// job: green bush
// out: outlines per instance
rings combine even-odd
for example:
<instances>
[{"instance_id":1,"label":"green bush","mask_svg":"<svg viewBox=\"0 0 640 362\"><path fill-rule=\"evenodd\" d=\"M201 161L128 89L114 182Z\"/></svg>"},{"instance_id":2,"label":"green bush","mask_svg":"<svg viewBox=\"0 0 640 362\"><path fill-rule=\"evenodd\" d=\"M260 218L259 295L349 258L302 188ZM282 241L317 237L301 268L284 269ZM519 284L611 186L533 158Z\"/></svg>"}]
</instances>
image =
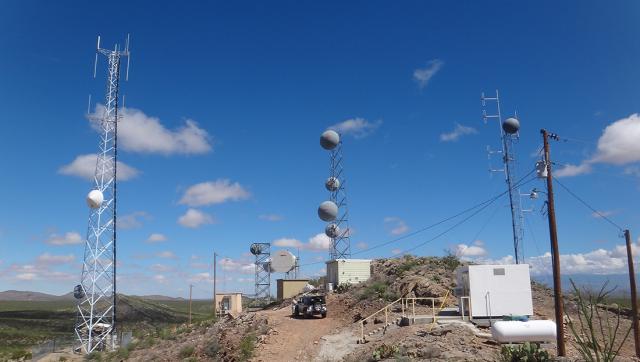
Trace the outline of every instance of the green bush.
<instances>
[{"instance_id":1,"label":"green bush","mask_svg":"<svg viewBox=\"0 0 640 362\"><path fill-rule=\"evenodd\" d=\"M540 348L540 344L526 342L521 345L506 345L501 348L501 360L505 362L517 362L519 361L536 362L550 361L549 353L545 350Z\"/></svg>"},{"instance_id":2,"label":"green bush","mask_svg":"<svg viewBox=\"0 0 640 362\"><path fill-rule=\"evenodd\" d=\"M381 298L389 301L397 299L397 295L393 291L389 290L388 286L386 283L379 281L375 281L370 284L365 286L358 296L360 300L373 299Z\"/></svg>"},{"instance_id":3,"label":"green bush","mask_svg":"<svg viewBox=\"0 0 640 362\"><path fill-rule=\"evenodd\" d=\"M193 355L195 351L195 347L193 346L186 346L182 348L181 348L179 352L179 357L184 359L185 358L193 356Z\"/></svg>"},{"instance_id":4,"label":"green bush","mask_svg":"<svg viewBox=\"0 0 640 362\"><path fill-rule=\"evenodd\" d=\"M32 359L32 353L29 351L21 349L19 349L11 352L10 357L11 360L18 360L16 361L28 360Z\"/></svg>"},{"instance_id":5,"label":"green bush","mask_svg":"<svg viewBox=\"0 0 640 362\"><path fill-rule=\"evenodd\" d=\"M99 352L95 351L90 353L84 358L89 361L102 361L102 354Z\"/></svg>"},{"instance_id":6,"label":"green bush","mask_svg":"<svg viewBox=\"0 0 640 362\"><path fill-rule=\"evenodd\" d=\"M245 361L251 358L253 355L254 350L255 346L255 336L252 334L248 334L243 337L240 343L241 360Z\"/></svg>"},{"instance_id":7,"label":"green bush","mask_svg":"<svg viewBox=\"0 0 640 362\"><path fill-rule=\"evenodd\" d=\"M212 358L217 357L220 347L217 340L211 340L207 346L205 347L203 351L205 355Z\"/></svg>"},{"instance_id":8,"label":"green bush","mask_svg":"<svg viewBox=\"0 0 640 362\"><path fill-rule=\"evenodd\" d=\"M383 344L382 345L378 347L373 351L371 360L372 359L374 361L378 361L389 358L396 357L400 353L400 349L398 346L394 346Z\"/></svg>"},{"instance_id":9,"label":"green bush","mask_svg":"<svg viewBox=\"0 0 640 362\"><path fill-rule=\"evenodd\" d=\"M450 271L454 271L457 267L461 265L461 263L459 257L452 251L448 249L444 251L446 255L441 258L442 263L446 269Z\"/></svg>"}]
</instances>

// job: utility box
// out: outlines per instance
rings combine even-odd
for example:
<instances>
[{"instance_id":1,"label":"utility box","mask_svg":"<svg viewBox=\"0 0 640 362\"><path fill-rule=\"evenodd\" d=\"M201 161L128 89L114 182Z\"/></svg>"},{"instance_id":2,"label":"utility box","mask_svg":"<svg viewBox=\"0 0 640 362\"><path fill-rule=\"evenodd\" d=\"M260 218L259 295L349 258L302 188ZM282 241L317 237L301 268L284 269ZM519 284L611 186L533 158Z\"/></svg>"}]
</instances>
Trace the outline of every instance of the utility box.
<instances>
[{"instance_id":1,"label":"utility box","mask_svg":"<svg viewBox=\"0 0 640 362\"><path fill-rule=\"evenodd\" d=\"M454 291L458 299L461 314L468 317L470 309L472 318L481 318L502 317L508 315L532 316L533 311L530 273L528 264L511 264L509 265L473 265L463 266L456 269L456 276L457 286Z\"/></svg>"},{"instance_id":2,"label":"utility box","mask_svg":"<svg viewBox=\"0 0 640 362\"><path fill-rule=\"evenodd\" d=\"M331 285L335 288L342 284L355 284L369 280L371 273L371 260L367 259L334 259L336 260L327 261L326 266L327 274L326 283Z\"/></svg>"},{"instance_id":3,"label":"utility box","mask_svg":"<svg viewBox=\"0 0 640 362\"><path fill-rule=\"evenodd\" d=\"M216 293L215 297L216 309L216 313L219 315L225 315L230 313L236 315L242 313L242 293L238 292L234 292L230 293Z\"/></svg>"},{"instance_id":4,"label":"utility box","mask_svg":"<svg viewBox=\"0 0 640 362\"><path fill-rule=\"evenodd\" d=\"M309 281L308 279L277 279L277 299L278 301L295 296L301 293L307 285Z\"/></svg>"}]
</instances>

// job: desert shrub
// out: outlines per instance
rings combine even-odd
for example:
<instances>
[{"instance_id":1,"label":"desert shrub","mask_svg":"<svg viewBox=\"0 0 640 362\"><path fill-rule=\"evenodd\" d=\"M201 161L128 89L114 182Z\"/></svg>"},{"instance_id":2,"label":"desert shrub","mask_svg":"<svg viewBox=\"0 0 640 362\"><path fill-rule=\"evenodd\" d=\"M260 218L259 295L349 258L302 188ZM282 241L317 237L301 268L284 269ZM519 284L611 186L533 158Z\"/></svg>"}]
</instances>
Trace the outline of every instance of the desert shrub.
<instances>
[{"instance_id":1,"label":"desert shrub","mask_svg":"<svg viewBox=\"0 0 640 362\"><path fill-rule=\"evenodd\" d=\"M631 325L626 331L622 331L623 338L619 340L619 333L621 316L619 306L613 312L599 307L599 303L604 305L615 288L607 289L608 281L604 283L601 289L596 293L581 291L571 278L570 280L576 299L578 316L577 320L567 315L569 328L574 337L574 344L584 361L601 361L605 362L614 361L627 338L631 330Z\"/></svg>"},{"instance_id":2,"label":"desert shrub","mask_svg":"<svg viewBox=\"0 0 640 362\"><path fill-rule=\"evenodd\" d=\"M129 356L130 353L129 348L125 347L121 348L119 348L116 352L116 356L118 359L119 360L126 360Z\"/></svg>"},{"instance_id":3,"label":"desert shrub","mask_svg":"<svg viewBox=\"0 0 640 362\"><path fill-rule=\"evenodd\" d=\"M397 274L401 275L402 274L411 270L416 267L420 265L419 261L413 257L407 256L405 256L404 261L404 262L397 267Z\"/></svg>"},{"instance_id":4,"label":"desert shrub","mask_svg":"<svg viewBox=\"0 0 640 362\"><path fill-rule=\"evenodd\" d=\"M252 334L246 334L242 339L239 346L242 360L245 361L249 359L253 356L255 345L255 336Z\"/></svg>"},{"instance_id":5,"label":"desert shrub","mask_svg":"<svg viewBox=\"0 0 640 362\"><path fill-rule=\"evenodd\" d=\"M449 249L445 249L445 254L441 259L442 263L446 269L450 271L454 271L457 267L461 265L460 259L459 258L454 252Z\"/></svg>"},{"instance_id":6,"label":"desert shrub","mask_svg":"<svg viewBox=\"0 0 640 362\"><path fill-rule=\"evenodd\" d=\"M501 355L501 360L505 362L514 362L523 361L540 362L549 361L550 359L548 352L540 347L539 343L532 343L526 342L521 345L506 345L502 347L500 355Z\"/></svg>"},{"instance_id":7,"label":"desert shrub","mask_svg":"<svg viewBox=\"0 0 640 362\"><path fill-rule=\"evenodd\" d=\"M184 359L185 358L193 356L195 349L195 347L191 345L189 345L181 348L179 352L179 357Z\"/></svg>"},{"instance_id":8,"label":"desert shrub","mask_svg":"<svg viewBox=\"0 0 640 362\"><path fill-rule=\"evenodd\" d=\"M18 349L11 352L10 357L11 360L21 361L25 360L31 360L32 358L32 353L29 351L22 349Z\"/></svg>"},{"instance_id":9,"label":"desert shrub","mask_svg":"<svg viewBox=\"0 0 640 362\"><path fill-rule=\"evenodd\" d=\"M341 283L343 284L339 284L334 290L335 293L340 294L347 292L351 289L352 285L349 283Z\"/></svg>"},{"instance_id":10,"label":"desert shrub","mask_svg":"<svg viewBox=\"0 0 640 362\"><path fill-rule=\"evenodd\" d=\"M400 349L398 346L394 346L382 344L373 351L371 361L378 361L389 358L396 357L400 353Z\"/></svg>"},{"instance_id":11,"label":"desert shrub","mask_svg":"<svg viewBox=\"0 0 640 362\"><path fill-rule=\"evenodd\" d=\"M58 362L65 362L69 360L65 357L64 356L60 356L58 360Z\"/></svg>"},{"instance_id":12,"label":"desert shrub","mask_svg":"<svg viewBox=\"0 0 640 362\"><path fill-rule=\"evenodd\" d=\"M363 288L358 296L360 300L373 299L380 298L391 301L397 299L397 295L392 291L386 283L379 281L374 281Z\"/></svg>"},{"instance_id":13,"label":"desert shrub","mask_svg":"<svg viewBox=\"0 0 640 362\"><path fill-rule=\"evenodd\" d=\"M84 358L89 361L102 361L102 354L99 352L95 351L90 353Z\"/></svg>"},{"instance_id":14,"label":"desert shrub","mask_svg":"<svg viewBox=\"0 0 640 362\"><path fill-rule=\"evenodd\" d=\"M205 355L212 358L217 357L220 348L219 344L217 340L212 340L205 346L203 351Z\"/></svg>"}]
</instances>

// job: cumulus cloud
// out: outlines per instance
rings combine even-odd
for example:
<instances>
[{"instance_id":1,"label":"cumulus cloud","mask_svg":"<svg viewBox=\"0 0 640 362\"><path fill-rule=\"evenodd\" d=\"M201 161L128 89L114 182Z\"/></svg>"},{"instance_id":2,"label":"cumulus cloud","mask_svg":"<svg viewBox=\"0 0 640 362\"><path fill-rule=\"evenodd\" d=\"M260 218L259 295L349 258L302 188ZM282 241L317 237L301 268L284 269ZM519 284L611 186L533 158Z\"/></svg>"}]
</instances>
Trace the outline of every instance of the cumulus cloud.
<instances>
[{"instance_id":1,"label":"cumulus cloud","mask_svg":"<svg viewBox=\"0 0 640 362\"><path fill-rule=\"evenodd\" d=\"M556 171L553 176L562 177L576 176L592 172L592 165L598 163L604 163L618 165L623 165L640 162L640 142L636 141L640 138L640 116L636 113L626 118L618 120L607 126L598 140L596 152L594 156L584 161L578 165L568 165ZM634 166L628 166L624 171L625 174L637 174L638 167Z\"/></svg>"},{"instance_id":2,"label":"cumulus cloud","mask_svg":"<svg viewBox=\"0 0 640 362\"><path fill-rule=\"evenodd\" d=\"M440 134L440 140L443 142L454 142L458 140L463 136L468 135L475 134L478 132L474 127L464 126L458 123L455 123L455 127L451 132L445 133Z\"/></svg>"},{"instance_id":3,"label":"cumulus cloud","mask_svg":"<svg viewBox=\"0 0 640 362\"><path fill-rule=\"evenodd\" d=\"M155 272L170 272L175 270L175 268L164 264L157 263L150 266L149 269ZM171 254L167 254L167 255L171 255L174 253L167 252ZM176 256L174 255L173 255L174 257Z\"/></svg>"},{"instance_id":4,"label":"cumulus cloud","mask_svg":"<svg viewBox=\"0 0 640 362\"><path fill-rule=\"evenodd\" d=\"M165 235L158 233L153 233L147 238L146 242L149 243L157 243L162 242L167 240L167 238Z\"/></svg>"},{"instance_id":5,"label":"cumulus cloud","mask_svg":"<svg viewBox=\"0 0 640 362\"><path fill-rule=\"evenodd\" d=\"M407 232L409 228L405 221L398 217L385 217L384 220L385 227L390 230L390 234L395 236L403 234Z\"/></svg>"},{"instance_id":6,"label":"cumulus cloud","mask_svg":"<svg viewBox=\"0 0 640 362\"><path fill-rule=\"evenodd\" d=\"M640 116L636 113L626 118L621 119L606 127L602 135L598 141L596 154L591 161L598 162L609 163L619 165L627 164L640 161L640 131Z\"/></svg>"},{"instance_id":7,"label":"cumulus cloud","mask_svg":"<svg viewBox=\"0 0 640 362\"><path fill-rule=\"evenodd\" d=\"M488 255L486 250L481 244L477 245L457 244L454 254L462 258L471 258L482 257Z\"/></svg>"},{"instance_id":8,"label":"cumulus cloud","mask_svg":"<svg viewBox=\"0 0 640 362\"><path fill-rule=\"evenodd\" d=\"M167 279L164 275L158 274L153 276L153 280L160 284L164 284L167 280Z\"/></svg>"},{"instance_id":9,"label":"cumulus cloud","mask_svg":"<svg viewBox=\"0 0 640 362\"><path fill-rule=\"evenodd\" d=\"M183 226L189 228L197 228L203 225L208 224L212 224L216 221L212 216L196 209L189 208L186 213L178 218L178 223Z\"/></svg>"},{"instance_id":10,"label":"cumulus cloud","mask_svg":"<svg viewBox=\"0 0 640 362\"><path fill-rule=\"evenodd\" d=\"M328 128L334 130L343 135L351 135L358 139L363 138L369 135L375 131L383 122L380 120L373 122L368 121L363 118L352 118L339 123L333 125Z\"/></svg>"},{"instance_id":11,"label":"cumulus cloud","mask_svg":"<svg viewBox=\"0 0 640 362\"><path fill-rule=\"evenodd\" d=\"M45 253L38 256L36 260L37 264L50 265L55 265L66 264L71 262L75 260L75 256L73 254L65 255L54 255L47 253Z\"/></svg>"},{"instance_id":12,"label":"cumulus cloud","mask_svg":"<svg viewBox=\"0 0 640 362\"><path fill-rule=\"evenodd\" d=\"M599 210L596 212L594 212L590 215L594 218L598 218L609 217L615 214L616 212L612 210Z\"/></svg>"},{"instance_id":13,"label":"cumulus cloud","mask_svg":"<svg viewBox=\"0 0 640 362\"><path fill-rule=\"evenodd\" d=\"M165 127L158 118L147 115L138 109L130 108L122 108L120 113L123 117L118 126L118 137L119 145L126 151L142 153L155 153L167 155L176 154L203 154L212 150L211 139L207 131L199 127L196 121L189 119L185 120L183 125L175 129L171 130ZM92 118L102 115L105 110L103 105L98 104ZM94 128L99 128L97 121L92 121Z\"/></svg>"},{"instance_id":14,"label":"cumulus cloud","mask_svg":"<svg viewBox=\"0 0 640 362\"><path fill-rule=\"evenodd\" d=\"M368 248L368 244L364 242L358 242L356 245L357 248L361 250L367 249Z\"/></svg>"},{"instance_id":15,"label":"cumulus cloud","mask_svg":"<svg viewBox=\"0 0 640 362\"><path fill-rule=\"evenodd\" d=\"M272 243L273 245L281 247L299 248L303 247L303 243L296 239L290 238L279 238L281 239L274 240Z\"/></svg>"},{"instance_id":16,"label":"cumulus cloud","mask_svg":"<svg viewBox=\"0 0 640 362\"><path fill-rule=\"evenodd\" d=\"M262 220L273 222L275 222L283 220L284 218L283 216L276 214L261 214L263 215L259 215L259 219Z\"/></svg>"},{"instance_id":17,"label":"cumulus cloud","mask_svg":"<svg viewBox=\"0 0 640 362\"><path fill-rule=\"evenodd\" d=\"M122 229L132 229L142 227L143 222L151 219L151 215L144 211L135 211L135 212L117 217L117 226Z\"/></svg>"},{"instance_id":18,"label":"cumulus cloud","mask_svg":"<svg viewBox=\"0 0 640 362\"><path fill-rule=\"evenodd\" d=\"M97 154L94 153L90 154L78 155L72 162L59 168L58 173L60 174L79 177L88 180L93 180L95 175L97 159ZM117 177L118 181L126 181L137 177L140 173L140 171L119 161L117 163Z\"/></svg>"},{"instance_id":19,"label":"cumulus cloud","mask_svg":"<svg viewBox=\"0 0 640 362\"><path fill-rule=\"evenodd\" d=\"M315 251L325 251L330 249L331 243L331 239L324 233L320 233L310 238L305 248L306 250Z\"/></svg>"},{"instance_id":20,"label":"cumulus cloud","mask_svg":"<svg viewBox=\"0 0 640 362\"><path fill-rule=\"evenodd\" d=\"M52 245L69 245L80 244L84 241L82 237L78 232L72 231L73 232L68 232L63 235L52 234L49 238L45 240L45 243Z\"/></svg>"},{"instance_id":21,"label":"cumulus cloud","mask_svg":"<svg viewBox=\"0 0 640 362\"><path fill-rule=\"evenodd\" d=\"M178 257L171 251L163 251L156 254L156 257L166 259L178 259Z\"/></svg>"},{"instance_id":22,"label":"cumulus cloud","mask_svg":"<svg viewBox=\"0 0 640 362\"><path fill-rule=\"evenodd\" d=\"M403 252L401 251L403 250L396 248L394 249L392 249L391 252L393 255L397 255Z\"/></svg>"},{"instance_id":23,"label":"cumulus cloud","mask_svg":"<svg viewBox=\"0 0 640 362\"><path fill-rule=\"evenodd\" d=\"M220 260L219 264L222 270L234 272L238 272L246 274L251 274L255 272L255 263L249 263L238 261L228 258L224 258Z\"/></svg>"},{"instance_id":24,"label":"cumulus cloud","mask_svg":"<svg viewBox=\"0 0 640 362\"><path fill-rule=\"evenodd\" d=\"M243 188L238 182L232 183L227 179L219 179L215 181L199 183L188 188L179 202L192 207L210 205L223 203L227 201L236 201L248 199L251 195L248 191Z\"/></svg>"},{"instance_id":25,"label":"cumulus cloud","mask_svg":"<svg viewBox=\"0 0 640 362\"><path fill-rule=\"evenodd\" d=\"M420 89L422 89L426 87L433 76L441 69L444 64L444 62L438 59L434 59L427 63L426 67L414 70L413 77L414 81L416 81Z\"/></svg>"},{"instance_id":26,"label":"cumulus cloud","mask_svg":"<svg viewBox=\"0 0 640 362\"><path fill-rule=\"evenodd\" d=\"M592 172L592 165L588 162L584 162L579 165L568 164L559 169L553 171L553 176L558 178L567 177L571 177L589 173Z\"/></svg>"}]
</instances>

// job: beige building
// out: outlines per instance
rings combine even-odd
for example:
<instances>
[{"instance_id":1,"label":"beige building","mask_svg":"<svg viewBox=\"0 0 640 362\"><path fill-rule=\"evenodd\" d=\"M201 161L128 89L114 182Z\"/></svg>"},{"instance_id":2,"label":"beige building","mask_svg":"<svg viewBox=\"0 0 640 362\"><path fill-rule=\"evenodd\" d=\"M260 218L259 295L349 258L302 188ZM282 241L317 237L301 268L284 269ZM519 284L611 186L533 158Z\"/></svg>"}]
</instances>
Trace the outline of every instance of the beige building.
<instances>
[{"instance_id":1,"label":"beige building","mask_svg":"<svg viewBox=\"0 0 640 362\"><path fill-rule=\"evenodd\" d=\"M277 279L277 301L292 297L301 293L310 280L307 279Z\"/></svg>"},{"instance_id":2,"label":"beige building","mask_svg":"<svg viewBox=\"0 0 640 362\"><path fill-rule=\"evenodd\" d=\"M342 284L357 284L365 281L369 279L371 274L371 260L365 259L337 259L326 262L327 278L326 277L327 289L328 290L334 289ZM331 287L327 286L331 283Z\"/></svg>"},{"instance_id":3,"label":"beige building","mask_svg":"<svg viewBox=\"0 0 640 362\"><path fill-rule=\"evenodd\" d=\"M242 293L238 292L234 292L230 293L216 293L215 299L216 305L216 313L219 315L225 315L231 313L236 315L242 313Z\"/></svg>"}]
</instances>

